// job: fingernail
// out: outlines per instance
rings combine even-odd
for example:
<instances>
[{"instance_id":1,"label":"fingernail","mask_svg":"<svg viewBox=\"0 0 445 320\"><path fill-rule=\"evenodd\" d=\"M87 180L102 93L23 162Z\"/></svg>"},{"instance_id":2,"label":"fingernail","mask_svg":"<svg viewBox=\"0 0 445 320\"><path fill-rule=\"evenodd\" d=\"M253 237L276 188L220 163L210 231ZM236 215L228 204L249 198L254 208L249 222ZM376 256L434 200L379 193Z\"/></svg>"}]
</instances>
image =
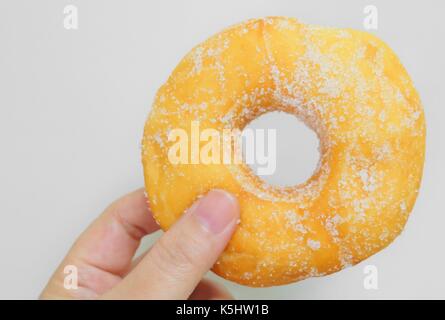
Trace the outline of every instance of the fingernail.
<instances>
[{"instance_id":1,"label":"fingernail","mask_svg":"<svg viewBox=\"0 0 445 320\"><path fill-rule=\"evenodd\" d=\"M224 230L228 225L239 218L239 208L237 200L232 194L222 190L216 189L211 191L205 196L201 198L195 208L193 208L192 213L203 227L211 233L218 234Z\"/></svg>"}]
</instances>

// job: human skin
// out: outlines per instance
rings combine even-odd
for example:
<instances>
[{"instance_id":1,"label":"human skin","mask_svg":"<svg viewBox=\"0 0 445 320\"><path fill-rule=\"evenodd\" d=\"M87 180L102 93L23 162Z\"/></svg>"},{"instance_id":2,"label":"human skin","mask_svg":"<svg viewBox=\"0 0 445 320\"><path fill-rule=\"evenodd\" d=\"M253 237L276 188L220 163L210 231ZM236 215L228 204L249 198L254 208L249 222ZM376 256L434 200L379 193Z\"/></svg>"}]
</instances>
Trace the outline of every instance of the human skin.
<instances>
[{"instance_id":1,"label":"human skin","mask_svg":"<svg viewBox=\"0 0 445 320\"><path fill-rule=\"evenodd\" d=\"M236 198L222 190L213 190L197 200L173 226L143 255L135 259L133 258L143 236L158 231L159 227L152 216L142 188L121 198L110 205L78 238L41 293L40 299L231 299L232 297L225 288L202 277L214 264L233 234L239 217L239 207ZM76 266L78 273L78 289L67 289L63 286L66 275L63 269L68 265Z\"/></svg>"}]
</instances>

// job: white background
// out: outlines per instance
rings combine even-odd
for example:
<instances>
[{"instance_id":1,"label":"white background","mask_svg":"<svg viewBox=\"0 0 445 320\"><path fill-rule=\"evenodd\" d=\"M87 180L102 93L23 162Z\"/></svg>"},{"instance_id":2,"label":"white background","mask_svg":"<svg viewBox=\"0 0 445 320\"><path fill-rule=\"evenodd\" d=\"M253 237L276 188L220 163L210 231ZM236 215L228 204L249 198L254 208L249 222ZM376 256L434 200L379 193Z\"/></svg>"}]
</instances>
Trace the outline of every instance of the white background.
<instances>
[{"instance_id":1,"label":"white background","mask_svg":"<svg viewBox=\"0 0 445 320\"><path fill-rule=\"evenodd\" d=\"M427 123L427 157L421 192L405 231L390 247L358 265L333 275L280 287L257 289L244 287L222 280L237 298L445 298L445 262L443 246L445 242L444 188L445 92L444 84L445 30L443 1L257 1L223 0L215 1L121 1L1 0L0 6L0 298L36 298L53 271L76 237L113 199L143 184L139 145L144 123L155 93L184 54L197 44L225 27L249 18L271 15L294 16L307 23L363 29L363 8L368 4L375 4L379 10L379 29L373 32L387 42L397 53L412 77L423 101ZM310 157L294 149L313 150L313 142L304 134L280 144L294 161L278 161L280 176L314 166ZM63 7L72 3L79 8L79 29L74 32L63 28ZM379 272L379 290L365 290L363 286L363 269L366 264L377 265ZM269 125L281 126L276 117ZM153 240L152 236L144 244L145 249Z\"/></svg>"}]
</instances>

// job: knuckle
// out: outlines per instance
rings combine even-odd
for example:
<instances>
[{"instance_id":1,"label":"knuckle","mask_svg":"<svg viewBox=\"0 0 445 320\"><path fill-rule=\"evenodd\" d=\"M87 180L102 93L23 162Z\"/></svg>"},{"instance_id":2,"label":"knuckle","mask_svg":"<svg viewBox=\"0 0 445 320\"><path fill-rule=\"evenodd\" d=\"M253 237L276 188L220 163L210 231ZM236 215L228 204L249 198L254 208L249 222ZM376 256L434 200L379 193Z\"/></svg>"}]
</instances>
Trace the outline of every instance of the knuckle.
<instances>
[{"instance_id":1,"label":"knuckle","mask_svg":"<svg viewBox=\"0 0 445 320\"><path fill-rule=\"evenodd\" d=\"M196 238L190 237L184 241L168 241L166 237L161 237L153 249L154 261L158 270L164 274L174 275L178 276L181 274L186 274L200 267L202 262L199 258L200 254L201 243Z\"/></svg>"}]
</instances>

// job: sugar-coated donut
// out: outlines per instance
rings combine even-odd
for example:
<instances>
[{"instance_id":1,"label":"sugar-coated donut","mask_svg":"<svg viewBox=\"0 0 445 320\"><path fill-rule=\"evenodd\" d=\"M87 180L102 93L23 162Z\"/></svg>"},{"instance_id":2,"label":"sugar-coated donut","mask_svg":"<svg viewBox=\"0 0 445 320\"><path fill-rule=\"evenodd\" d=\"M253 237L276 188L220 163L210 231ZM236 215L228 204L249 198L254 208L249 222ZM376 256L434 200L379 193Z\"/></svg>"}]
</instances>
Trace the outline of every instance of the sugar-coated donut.
<instances>
[{"instance_id":1,"label":"sugar-coated donut","mask_svg":"<svg viewBox=\"0 0 445 320\"><path fill-rule=\"evenodd\" d=\"M158 91L145 127L142 152L146 189L154 216L163 229L168 229L199 196L214 188L225 189L238 197L241 211L241 221L226 249L212 270L226 279L250 286L267 286L284 284L315 276L327 275L357 263L386 247L402 230L413 207L420 185L423 168L425 144L425 123L420 99L407 72L391 49L375 36L361 31L305 25L292 18L272 17L251 20L226 29L196 47L184 57L163 86ZM317 133L320 140L320 161L315 173L308 181L293 187L282 187L269 185L253 173L246 164L173 164L168 157L168 148L174 143L167 138L172 129L182 128L189 133L192 121L199 121L200 128L212 128L218 130L238 128L242 130L250 121L264 113L277 110L296 115Z\"/></svg>"}]
</instances>

